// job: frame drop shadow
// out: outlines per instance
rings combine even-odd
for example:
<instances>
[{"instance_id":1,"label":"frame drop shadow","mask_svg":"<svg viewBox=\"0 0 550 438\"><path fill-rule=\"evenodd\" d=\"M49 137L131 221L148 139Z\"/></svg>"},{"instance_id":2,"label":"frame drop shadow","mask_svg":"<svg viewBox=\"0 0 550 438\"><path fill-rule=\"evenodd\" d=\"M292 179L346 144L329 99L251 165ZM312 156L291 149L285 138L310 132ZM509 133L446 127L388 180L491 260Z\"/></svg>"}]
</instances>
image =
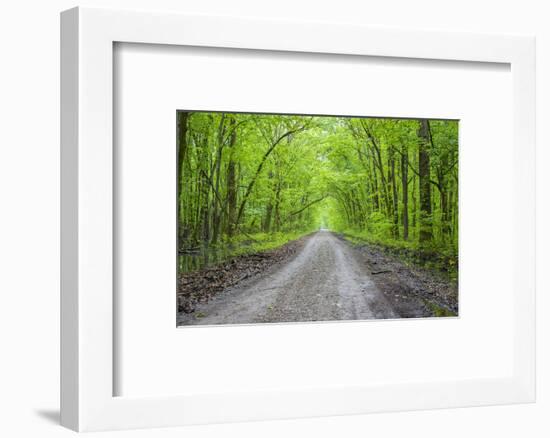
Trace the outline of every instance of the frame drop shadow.
<instances>
[{"instance_id":1,"label":"frame drop shadow","mask_svg":"<svg viewBox=\"0 0 550 438\"><path fill-rule=\"evenodd\" d=\"M37 409L39 410L35 410L36 415L46 420L51 423L56 424L60 424L60 411L55 409Z\"/></svg>"}]
</instances>

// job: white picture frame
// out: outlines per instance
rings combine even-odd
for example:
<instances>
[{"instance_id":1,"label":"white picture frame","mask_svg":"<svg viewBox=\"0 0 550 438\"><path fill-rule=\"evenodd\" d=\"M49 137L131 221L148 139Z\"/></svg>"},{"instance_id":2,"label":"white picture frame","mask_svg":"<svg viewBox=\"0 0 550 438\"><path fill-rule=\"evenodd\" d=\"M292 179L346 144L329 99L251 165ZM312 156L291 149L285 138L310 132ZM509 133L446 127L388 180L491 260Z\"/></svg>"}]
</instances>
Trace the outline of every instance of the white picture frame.
<instances>
[{"instance_id":1,"label":"white picture frame","mask_svg":"<svg viewBox=\"0 0 550 438\"><path fill-rule=\"evenodd\" d=\"M62 12L61 22L61 424L77 431L171 426L208 423L275 419L388 411L533 402L535 398L535 48L534 37L422 31L350 26L326 23L279 21L79 8ZM515 212L513 236L508 242L514 265L513 345L513 371L509 377L337 387L195 394L178 396L136 397L115 396L113 278L113 52L116 42L325 54L510 64L512 77L515 190L511 197Z\"/></svg>"}]
</instances>

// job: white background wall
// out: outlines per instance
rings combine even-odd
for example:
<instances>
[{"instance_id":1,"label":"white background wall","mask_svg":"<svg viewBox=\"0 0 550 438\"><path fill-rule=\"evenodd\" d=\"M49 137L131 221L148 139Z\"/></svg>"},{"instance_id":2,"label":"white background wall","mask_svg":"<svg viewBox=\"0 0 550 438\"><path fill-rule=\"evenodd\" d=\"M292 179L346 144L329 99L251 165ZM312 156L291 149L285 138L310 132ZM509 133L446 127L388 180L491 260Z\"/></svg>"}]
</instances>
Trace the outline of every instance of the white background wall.
<instances>
[{"instance_id":1,"label":"white background wall","mask_svg":"<svg viewBox=\"0 0 550 438\"><path fill-rule=\"evenodd\" d=\"M79 3L62 0L39 1L21 0L3 4L0 14L0 39L2 62L0 71L0 283L0 435L8 437L28 436L57 437L72 434L57 425L59 374L59 45L59 12ZM79 4L85 6L168 10L210 14L313 19L376 25L490 32L537 34L538 235L538 403L531 405L491 407L242 424L204 426L187 428L121 432L115 436L165 437L179 436L204 437L355 436L460 437L470 436L529 437L550 437L550 320L547 316L549 280L545 270L550 261L550 234L545 224L550 221L550 152L547 147L550 137L546 124L550 117L550 15L543 0L454 0L375 0L281 0L266 2L250 0L171 0L90 0Z\"/></svg>"}]
</instances>

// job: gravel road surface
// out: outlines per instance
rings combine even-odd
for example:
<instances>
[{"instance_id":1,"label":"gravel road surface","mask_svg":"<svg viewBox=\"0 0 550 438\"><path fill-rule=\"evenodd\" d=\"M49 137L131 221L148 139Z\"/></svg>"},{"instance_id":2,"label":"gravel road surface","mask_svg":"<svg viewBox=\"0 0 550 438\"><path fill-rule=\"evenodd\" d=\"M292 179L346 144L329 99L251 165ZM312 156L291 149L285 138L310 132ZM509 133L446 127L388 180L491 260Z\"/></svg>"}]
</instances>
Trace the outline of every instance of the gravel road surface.
<instances>
[{"instance_id":1,"label":"gravel road surface","mask_svg":"<svg viewBox=\"0 0 550 438\"><path fill-rule=\"evenodd\" d=\"M194 312L189 314L182 313L178 314L178 325L242 324L247 323L290 322L395 318L399 316L385 296L374 283L366 265L362 262L361 254L347 243L328 231L319 231L310 237L301 251L290 260L250 280L241 283L220 293L207 303L199 304Z\"/></svg>"}]
</instances>

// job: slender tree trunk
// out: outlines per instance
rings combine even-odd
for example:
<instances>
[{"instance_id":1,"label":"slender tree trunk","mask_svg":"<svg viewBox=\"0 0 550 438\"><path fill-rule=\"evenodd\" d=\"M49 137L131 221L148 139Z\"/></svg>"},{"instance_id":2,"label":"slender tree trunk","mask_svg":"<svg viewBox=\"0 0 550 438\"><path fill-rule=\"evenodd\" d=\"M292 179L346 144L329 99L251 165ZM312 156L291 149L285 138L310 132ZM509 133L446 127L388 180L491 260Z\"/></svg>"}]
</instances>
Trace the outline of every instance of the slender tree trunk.
<instances>
[{"instance_id":1,"label":"slender tree trunk","mask_svg":"<svg viewBox=\"0 0 550 438\"><path fill-rule=\"evenodd\" d=\"M408 152L406 143L402 143L401 153L401 172L402 194L402 199L403 207L402 214L403 236L403 240L408 240L409 234L409 226L408 203Z\"/></svg>"},{"instance_id":2,"label":"slender tree trunk","mask_svg":"<svg viewBox=\"0 0 550 438\"><path fill-rule=\"evenodd\" d=\"M432 222L431 187L430 178L430 164L429 147L430 143L429 130L429 123L427 119L420 119L418 131L419 143L419 182L420 204L420 227L419 238L420 242L427 242L433 239Z\"/></svg>"},{"instance_id":3,"label":"slender tree trunk","mask_svg":"<svg viewBox=\"0 0 550 438\"><path fill-rule=\"evenodd\" d=\"M269 233L271 229L271 225L273 210L273 181L272 183L273 177L273 172L269 170L268 177L270 191L270 195L269 200L266 206L266 210L264 220L262 225L262 229L264 233Z\"/></svg>"},{"instance_id":4,"label":"slender tree trunk","mask_svg":"<svg viewBox=\"0 0 550 438\"><path fill-rule=\"evenodd\" d=\"M270 232L271 226L271 222L273 209L273 205L271 200L271 198L266 207L265 220L264 218L263 228L263 232L268 233Z\"/></svg>"},{"instance_id":5,"label":"slender tree trunk","mask_svg":"<svg viewBox=\"0 0 550 438\"><path fill-rule=\"evenodd\" d=\"M413 173L410 183L409 181L411 199L412 203L411 208L411 212L410 235L414 234L414 238L418 238L418 193L419 185L417 181L417 173L413 171ZM413 169L418 169L418 153L413 153L409 155L409 162Z\"/></svg>"},{"instance_id":6,"label":"slender tree trunk","mask_svg":"<svg viewBox=\"0 0 550 438\"><path fill-rule=\"evenodd\" d=\"M440 205L440 212L441 230L441 234L444 239L448 237L450 233L449 232L449 224L447 214L447 209L448 195L440 181L440 191L439 195Z\"/></svg>"},{"instance_id":7,"label":"slender tree trunk","mask_svg":"<svg viewBox=\"0 0 550 438\"><path fill-rule=\"evenodd\" d=\"M373 190L373 199L374 203L375 211L380 211L380 199L379 195L378 182L376 170L376 167L373 160L372 168Z\"/></svg>"},{"instance_id":8,"label":"slender tree trunk","mask_svg":"<svg viewBox=\"0 0 550 438\"><path fill-rule=\"evenodd\" d=\"M227 183L227 225L226 230L227 236L231 238L234 234L236 226L235 219L236 221L237 197L237 187L236 168L236 164L233 158L234 149L237 135L235 125L236 123L234 118L231 118L230 124L231 134L229 145L229 160L227 168L226 185Z\"/></svg>"},{"instance_id":9,"label":"slender tree trunk","mask_svg":"<svg viewBox=\"0 0 550 438\"><path fill-rule=\"evenodd\" d=\"M214 190L217 197L213 199L212 212L212 238L211 242L215 244L218 241L221 230L222 211L223 205L219 196L221 175L221 166L225 141L226 124L225 123L226 117L225 113L222 112L218 128L216 159L214 163L213 170Z\"/></svg>"},{"instance_id":10,"label":"slender tree trunk","mask_svg":"<svg viewBox=\"0 0 550 438\"><path fill-rule=\"evenodd\" d=\"M379 169L380 175L381 185L382 185L384 201L386 209L386 215L389 217L392 213L392 207L390 203L389 196L388 183L384 174L384 168L383 168L381 152L378 146L375 146L375 150L377 158L377 165Z\"/></svg>"},{"instance_id":11,"label":"slender tree trunk","mask_svg":"<svg viewBox=\"0 0 550 438\"><path fill-rule=\"evenodd\" d=\"M385 177L384 172L382 156L382 153L380 145L369 128L366 123L362 121L362 126L364 131L369 139L371 144L374 151L374 157L375 169L377 166L380 173L381 187L382 185L382 192L386 210L386 214L389 218L391 215L391 209L392 207L390 203L389 196L388 184Z\"/></svg>"},{"instance_id":12,"label":"slender tree trunk","mask_svg":"<svg viewBox=\"0 0 550 438\"><path fill-rule=\"evenodd\" d=\"M197 162L198 170L198 174L200 179L201 195L201 200L202 204L200 206L199 220L198 224L200 228L200 240L205 244L209 244L211 233L211 224L210 219L211 215L210 206L211 208L210 197L210 193L211 189L209 181L210 177L208 173L211 169L210 156L208 145L208 138L204 137L200 143L199 152L199 158Z\"/></svg>"},{"instance_id":13,"label":"slender tree trunk","mask_svg":"<svg viewBox=\"0 0 550 438\"><path fill-rule=\"evenodd\" d=\"M396 180L395 171L395 153L394 148L392 145L390 148L390 157L389 161L390 167L390 176L392 192L392 199L393 203L392 207L393 219L393 225L394 223L393 232L394 238L399 238L399 227L398 204L398 196Z\"/></svg>"},{"instance_id":14,"label":"slender tree trunk","mask_svg":"<svg viewBox=\"0 0 550 438\"><path fill-rule=\"evenodd\" d=\"M187 234L186 213L184 207L184 199L183 194L185 177L184 168L188 145L187 141L188 121L189 113L181 111L177 113L178 141L177 189L178 196L177 200L178 204L178 237L179 247L183 246Z\"/></svg>"},{"instance_id":15,"label":"slender tree trunk","mask_svg":"<svg viewBox=\"0 0 550 438\"><path fill-rule=\"evenodd\" d=\"M440 229L442 238L445 239L450 236L450 226L448 212L448 208L449 194L447 190L447 179L446 175L443 170L448 166L448 160L443 159L439 169L437 173L438 177L438 184L439 196L440 206L439 204L440 212Z\"/></svg>"},{"instance_id":16,"label":"slender tree trunk","mask_svg":"<svg viewBox=\"0 0 550 438\"><path fill-rule=\"evenodd\" d=\"M281 222L280 215L280 204L281 198L280 200L281 190L281 183L282 182L278 181L275 199L275 208L274 206L275 214L275 231L278 232L280 231Z\"/></svg>"},{"instance_id":17,"label":"slender tree trunk","mask_svg":"<svg viewBox=\"0 0 550 438\"><path fill-rule=\"evenodd\" d=\"M199 135L194 138L195 164L195 179L196 195L193 230L193 242L198 243L201 239L202 227L201 229L202 217L202 211L204 192L203 185L204 181L204 177L200 171L202 169L201 165L203 161L201 151L201 140Z\"/></svg>"},{"instance_id":18,"label":"slender tree trunk","mask_svg":"<svg viewBox=\"0 0 550 438\"><path fill-rule=\"evenodd\" d=\"M373 210L378 210L378 200L372 173L370 168L369 161L368 150L364 144L361 143L357 145L358 157L364 168L366 172L366 178L364 187L363 192L364 198L364 202L366 207L365 216L363 219L366 225L368 217Z\"/></svg>"}]
</instances>

